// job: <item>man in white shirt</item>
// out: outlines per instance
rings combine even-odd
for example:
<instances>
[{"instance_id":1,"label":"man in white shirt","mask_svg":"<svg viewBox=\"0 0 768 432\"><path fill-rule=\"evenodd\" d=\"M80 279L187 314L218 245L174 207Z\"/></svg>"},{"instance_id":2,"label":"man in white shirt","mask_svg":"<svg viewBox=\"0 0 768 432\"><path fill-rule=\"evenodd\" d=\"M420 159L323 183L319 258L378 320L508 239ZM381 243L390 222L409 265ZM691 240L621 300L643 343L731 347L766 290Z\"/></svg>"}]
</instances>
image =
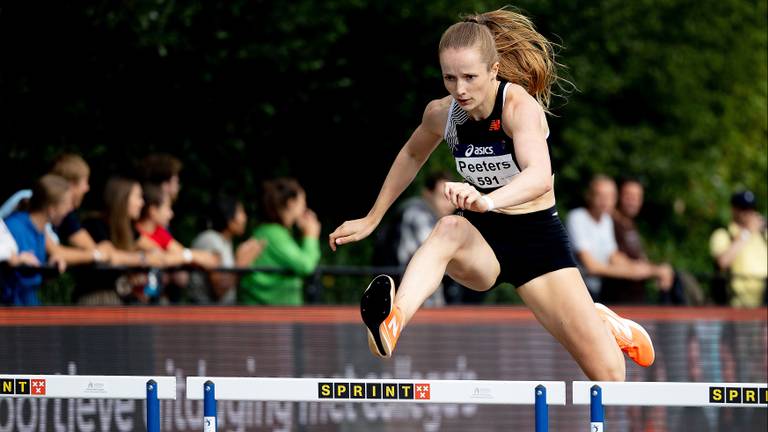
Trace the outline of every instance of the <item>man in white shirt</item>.
<instances>
[{"instance_id":1,"label":"man in white shirt","mask_svg":"<svg viewBox=\"0 0 768 432\"><path fill-rule=\"evenodd\" d=\"M671 285L673 279L661 267L644 261L632 260L618 250L611 214L616 206L617 190L615 182L608 176L598 175L591 180L587 198L587 208L578 208L571 211L567 219L567 227L575 253L588 288L593 298L599 299L603 277L622 279L639 280L658 278L662 287Z\"/></svg>"}]
</instances>

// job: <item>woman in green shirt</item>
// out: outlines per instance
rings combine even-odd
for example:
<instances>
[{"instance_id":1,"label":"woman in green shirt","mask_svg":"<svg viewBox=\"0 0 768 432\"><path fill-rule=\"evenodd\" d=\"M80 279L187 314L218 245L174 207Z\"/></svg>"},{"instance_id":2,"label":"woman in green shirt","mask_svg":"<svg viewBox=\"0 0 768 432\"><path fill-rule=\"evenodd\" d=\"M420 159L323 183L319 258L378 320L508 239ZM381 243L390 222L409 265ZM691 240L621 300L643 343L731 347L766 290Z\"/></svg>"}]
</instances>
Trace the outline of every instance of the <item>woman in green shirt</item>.
<instances>
[{"instance_id":1,"label":"woman in green shirt","mask_svg":"<svg viewBox=\"0 0 768 432\"><path fill-rule=\"evenodd\" d=\"M255 272L243 278L240 285L239 302L245 304L287 305L301 305L303 301L303 279L313 273L320 259L319 237L320 231L320 224L315 213L307 208L305 191L294 178L278 178L264 183L263 204L266 221L254 230L252 237L265 242L265 250L251 265L274 267L290 270L291 274ZM301 240L297 241L292 231L295 225L302 234Z\"/></svg>"}]
</instances>

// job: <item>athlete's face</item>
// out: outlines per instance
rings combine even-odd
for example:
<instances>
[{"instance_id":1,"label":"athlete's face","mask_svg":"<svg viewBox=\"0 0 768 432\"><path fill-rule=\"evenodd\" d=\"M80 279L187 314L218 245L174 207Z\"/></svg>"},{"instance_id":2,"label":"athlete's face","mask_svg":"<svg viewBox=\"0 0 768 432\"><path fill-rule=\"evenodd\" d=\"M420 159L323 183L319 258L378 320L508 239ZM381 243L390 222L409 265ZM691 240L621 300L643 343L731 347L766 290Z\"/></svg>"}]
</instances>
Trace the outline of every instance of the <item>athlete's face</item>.
<instances>
[{"instance_id":1,"label":"athlete's face","mask_svg":"<svg viewBox=\"0 0 768 432\"><path fill-rule=\"evenodd\" d=\"M476 47L470 48L451 48L443 50L440 54L440 61L444 84L450 94L465 111L471 112L488 105L492 107L498 69L498 63L494 63L490 68L483 59L480 49Z\"/></svg>"}]
</instances>

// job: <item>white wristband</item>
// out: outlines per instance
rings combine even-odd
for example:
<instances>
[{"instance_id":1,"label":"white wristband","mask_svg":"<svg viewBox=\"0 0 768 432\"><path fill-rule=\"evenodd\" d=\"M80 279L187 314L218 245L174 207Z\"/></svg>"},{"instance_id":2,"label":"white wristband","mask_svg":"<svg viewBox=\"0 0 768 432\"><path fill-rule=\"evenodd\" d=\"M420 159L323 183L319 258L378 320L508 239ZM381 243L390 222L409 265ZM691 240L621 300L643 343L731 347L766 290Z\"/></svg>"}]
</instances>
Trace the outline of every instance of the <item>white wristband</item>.
<instances>
[{"instance_id":1,"label":"white wristband","mask_svg":"<svg viewBox=\"0 0 768 432\"><path fill-rule=\"evenodd\" d=\"M488 207L489 208L485 211L490 211L494 210L495 206L493 200L488 196L490 195L483 195L481 198L485 201Z\"/></svg>"},{"instance_id":2,"label":"white wristband","mask_svg":"<svg viewBox=\"0 0 768 432\"><path fill-rule=\"evenodd\" d=\"M103 254L97 249L93 249L92 253L93 261L94 262L98 262L96 263L103 261Z\"/></svg>"},{"instance_id":3,"label":"white wristband","mask_svg":"<svg viewBox=\"0 0 768 432\"><path fill-rule=\"evenodd\" d=\"M191 250L189 248L185 248L183 251L182 255L185 263L189 263L192 261L193 257Z\"/></svg>"}]
</instances>

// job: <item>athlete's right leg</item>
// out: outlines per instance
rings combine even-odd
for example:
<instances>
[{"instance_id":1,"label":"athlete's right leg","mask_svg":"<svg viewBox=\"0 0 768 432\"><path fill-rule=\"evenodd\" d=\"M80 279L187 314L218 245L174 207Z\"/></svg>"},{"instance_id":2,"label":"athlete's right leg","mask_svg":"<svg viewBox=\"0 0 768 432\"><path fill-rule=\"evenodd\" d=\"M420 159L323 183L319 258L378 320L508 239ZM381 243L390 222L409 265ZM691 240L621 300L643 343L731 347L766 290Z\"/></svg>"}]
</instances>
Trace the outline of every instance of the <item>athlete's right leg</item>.
<instances>
[{"instance_id":1,"label":"athlete's right leg","mask_svg":"<svg viewBox=\"0 0 768 432\"><path fill-rule=\"evenodd\" d=\"M439 286L446 272L456 281L477 291L489 290L499 275L500 265L493 251L477 229L462 216L448 216L440 219L430 235L413 256L406 269L396 296L395 303L402 311L405 323L407 323L427 298L432 295Z\"/></svg>"},{"instance_id":2,"label":"athlete's right leg","mask_svg":"<svg viewBox=\"0 0 768 432\"><path fill-rule=\"evenodd\" d=\"M430 235L413 256L406 269L396 295L393 283L388 276L379 276L373 280L364 294L361 303L361 312L369 333L369 345L373 353L383 357L390 356L403 329L426 299L435 292L446 272L459 283L479 291L490 289L497 278L500 271L499 263L490 247L477 229L462 216L448 216L440 219Z\"/></svg>"}]
</instances>

